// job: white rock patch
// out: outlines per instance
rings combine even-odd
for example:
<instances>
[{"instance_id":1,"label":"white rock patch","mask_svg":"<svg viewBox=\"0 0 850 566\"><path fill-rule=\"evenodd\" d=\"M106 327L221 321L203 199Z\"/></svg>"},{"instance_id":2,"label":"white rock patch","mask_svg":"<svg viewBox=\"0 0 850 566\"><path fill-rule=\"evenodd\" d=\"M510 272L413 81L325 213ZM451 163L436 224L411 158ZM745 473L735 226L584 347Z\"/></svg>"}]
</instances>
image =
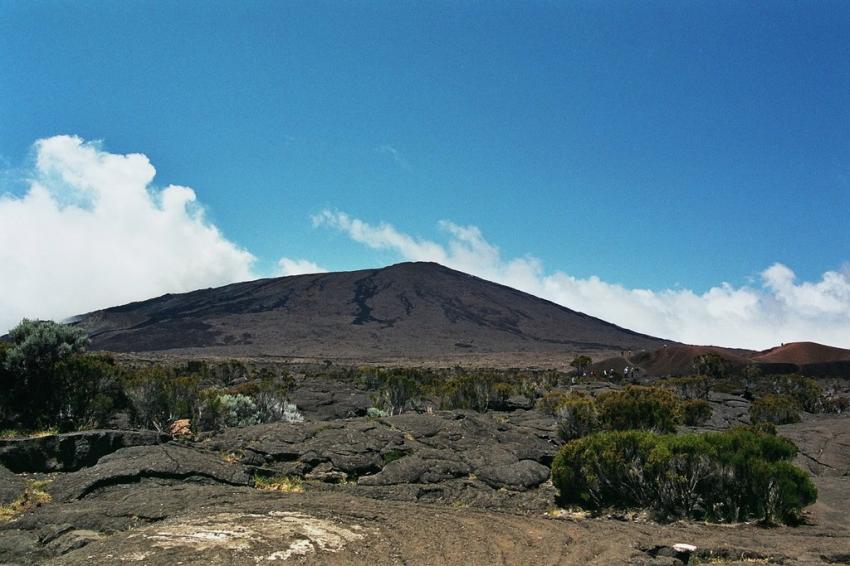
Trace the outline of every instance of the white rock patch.
<instances>
[{"instance_id":1,"label":"white rock patch","mask_svg":"<svg viewBox=\"0 0 850 566\"><path fill-rule=\"evenodd\" d=\"M266 514L234 513L221 513L198 518L189 518L158 525L141 535L155 548L166 550L188 548L198 552L209 551L228 551L257 562L280 561L317 552L339 552L346 544L366 538L360 525L341 526L329 520L295 512L274 511ZM125 557L132 560L132 555Z\"/></svg>"}]
</instances>

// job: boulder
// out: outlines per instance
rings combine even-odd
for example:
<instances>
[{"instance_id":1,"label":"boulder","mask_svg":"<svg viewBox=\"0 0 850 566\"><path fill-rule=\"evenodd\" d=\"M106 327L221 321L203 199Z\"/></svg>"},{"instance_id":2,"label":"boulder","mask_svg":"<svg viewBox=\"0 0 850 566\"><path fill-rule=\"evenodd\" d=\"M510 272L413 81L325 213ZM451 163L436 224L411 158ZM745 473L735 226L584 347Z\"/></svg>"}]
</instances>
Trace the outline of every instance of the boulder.
<instances>
[{"instance_id":1,"label":"boulder","mask_svg":"<svg viewBox=\"0 0 850 566\"><path fill-rule=\"evenodd\" d=\"M521 460L516 463L504 466L500 465L482 467L475 471L476 477L494 489L505 488L522 491L536 487L544 482L549 478L550 472L549 468L531 460Z\"/></svg>"},{"instance_id":2,"label":"boulder","mask_svg":"<svg viewBox=\"0 0 850 566\"><path fill-rule=\"evenodd\" d=\"M377 474L360 477L357 485L371 486L400 484L433 483L467 475L471 472L469 466L458 460L424 459L419 456L407 456L389 463Z\"/></svg>"}]
</instances>

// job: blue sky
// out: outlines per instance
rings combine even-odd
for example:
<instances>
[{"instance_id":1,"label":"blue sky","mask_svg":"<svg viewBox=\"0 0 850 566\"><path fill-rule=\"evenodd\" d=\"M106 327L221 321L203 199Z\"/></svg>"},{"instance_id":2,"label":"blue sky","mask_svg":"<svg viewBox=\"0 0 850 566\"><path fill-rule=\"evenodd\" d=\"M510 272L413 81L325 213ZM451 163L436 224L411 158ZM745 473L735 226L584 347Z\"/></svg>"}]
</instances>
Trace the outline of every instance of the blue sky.
<instances>
[{"instance_id":1,"label":"blue sky","mask_svg":"<svg viewBox=\"0 0 850 566\"><path fill-rule=\"evenodd\" d=\"M794 271L798 282L820 282L826 272L846 273L850 245L850 5L845 2L431 2L166 2L0 2L0 160L5 198L22 198L29 191L35 141L62 134L102 141L101 149L115 154L144 153L157 170L152 191L173 184L193 187L208 223L256 257L252 274L271 274L281 256L306 259L330 270L370 267L410 258L397 246L364 242L335 220L317 224L310 219L328 209L376 226L388 222L400 233L448 247L451 234L437 228L439 220L477 228L504 260L534 256L547 276L559 271L584 281L594 277L626 289L685 289L701 295L727 281L736 288L761 285L764 270L778 262Z\"/></svg>"}]
</instances>

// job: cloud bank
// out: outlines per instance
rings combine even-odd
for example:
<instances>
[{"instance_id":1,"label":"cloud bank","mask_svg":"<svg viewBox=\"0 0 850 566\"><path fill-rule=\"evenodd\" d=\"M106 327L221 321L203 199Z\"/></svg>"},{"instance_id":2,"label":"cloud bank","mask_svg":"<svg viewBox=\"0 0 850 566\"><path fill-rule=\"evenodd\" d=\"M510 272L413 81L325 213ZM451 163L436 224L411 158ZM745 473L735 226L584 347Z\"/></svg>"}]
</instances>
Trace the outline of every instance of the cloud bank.
<instances>
[{"instance_id":1,"label":"cloud bank","mask_svg":"<svg viewBox=\"0 0 850 566\"><path fill-rule=\"evenodd\" d=\"M301 259L281 258L278 262L278 276L286 276L306 274L323 273L328 271L312 261Z\"/></svg>"},{"instance_id":2,"label":"cloud bank","mask_svg":"<svg viewBox=\"0 0 850 566\"><path fill-rule=\"evenodd\" d=\"M254 278L254 255L225 238L217 228L206 220L191 188L171 185L159 190L151 185L156 170L143 154L118 155L104 151L99 145L73 136L57 136L35 142L35 164L24 196L0 195L0 335L25 317L61 319L69 316L172 292L180 292Z\"/></svg>"},{"instance_id":3,"label":"cloud bank","mask_svg":"<svg viewBox=\"0 0 850 566\"><path fill-rule=\"evenodd\" d=\"M445 244L413 237L386 223L370 224L341 212L325 210L313 217L313 224L339 230L355 241L377 250L388 250L409 261L432 261L525 291L565 306L640 332L693 344L706 344L763 349L784 342L809 340L850 348L850 270L828 271L816 282L798 282L793 271L778 262L762 272L759 284L739 287L723 283L701 294L688 290L665 290L631 289L593 277L581 279L560 271L547 272L539 259L533 257L503 258L498 247L487 241L477 227L458 225L448 221L439 222L439 228L447 237Z\"/></svg>"}]
</instances>

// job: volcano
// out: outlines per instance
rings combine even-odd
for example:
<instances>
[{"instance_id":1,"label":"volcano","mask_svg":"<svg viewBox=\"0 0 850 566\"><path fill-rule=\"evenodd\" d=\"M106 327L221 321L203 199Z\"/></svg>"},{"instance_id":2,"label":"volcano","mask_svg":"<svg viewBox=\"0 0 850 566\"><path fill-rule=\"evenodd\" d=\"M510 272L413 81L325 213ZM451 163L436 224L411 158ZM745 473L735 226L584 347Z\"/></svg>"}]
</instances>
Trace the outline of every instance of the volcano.
<instances>
[{"instance_id":1,"label":"volcano","mask_svg":"<svg viewBox=\"0 0 850 566\"><path fill-rule=\"evenodd\" d=\"M189 356L257 356L370 359L455 356L488 353L543 353L604 352L653 350L671 342L632 331L517 290L429 262L415 262L359 271L313 274L258 280L180 294L172 294L89 313L77 318L75 323L91 335L93 349L116 352L161 352Z\"/></svg>"}]
</instances>

